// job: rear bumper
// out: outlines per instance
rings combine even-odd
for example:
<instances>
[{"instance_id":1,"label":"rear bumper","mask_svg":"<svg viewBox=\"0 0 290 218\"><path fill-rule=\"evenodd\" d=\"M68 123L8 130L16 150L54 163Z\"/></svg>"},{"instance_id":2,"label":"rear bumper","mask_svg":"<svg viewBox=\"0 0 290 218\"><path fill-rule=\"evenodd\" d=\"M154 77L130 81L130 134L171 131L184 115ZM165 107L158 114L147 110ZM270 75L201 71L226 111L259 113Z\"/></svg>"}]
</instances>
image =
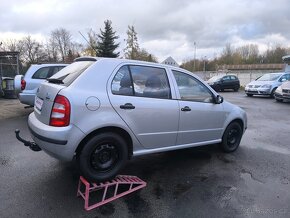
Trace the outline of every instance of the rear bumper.
<instances>
[{"instance_id":1,"label":"rear bumper","mask_svg":"<svg viewBox=\"0 0 290 218\"><path fill-rule=\"evenodd\" d=\"M20 101L22 104L26 104L29 105L34 106L35 94L25 93L22 92L21 94L20 92L18 97Z\"/></svg>"},{"instance_id":2,"label":"rear bumper","mask_svg":"<svg viewBox=\"0 0 290 218\"><path fill-rule=\"evenodd\" d=\"M39 121L33 113L30 113L28 120L28 126L31 133L32 138L37 145L44 151L55 158L61 160L66 161L70 161L74 158L75 151L80 142L86 135L78 128L72 124L66 127L54 127L46 125Z\"/></svg>"}]
</instances>

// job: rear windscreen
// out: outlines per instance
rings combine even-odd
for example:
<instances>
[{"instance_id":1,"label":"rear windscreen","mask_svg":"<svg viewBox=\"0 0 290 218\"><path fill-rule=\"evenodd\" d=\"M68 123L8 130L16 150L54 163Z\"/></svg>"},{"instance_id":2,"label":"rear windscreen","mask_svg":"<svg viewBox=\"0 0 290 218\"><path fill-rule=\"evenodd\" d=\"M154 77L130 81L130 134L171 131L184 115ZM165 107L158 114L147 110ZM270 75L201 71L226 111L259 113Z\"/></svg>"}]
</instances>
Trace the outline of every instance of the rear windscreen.
<instances>
[{"instance_id":1,"label":"rear windscreen","mask_svg":"<svg viewBox=\"0 0 290 218\"><path fill-rule=\"evenodd\" d=\"M77 61L79 62L75 62L64 68L50 78L55 79L61 80L63 83L63 85L68 86L80 75L90 66L94 63L96 62L94 61Z\"/></svg>"}]
</instances>

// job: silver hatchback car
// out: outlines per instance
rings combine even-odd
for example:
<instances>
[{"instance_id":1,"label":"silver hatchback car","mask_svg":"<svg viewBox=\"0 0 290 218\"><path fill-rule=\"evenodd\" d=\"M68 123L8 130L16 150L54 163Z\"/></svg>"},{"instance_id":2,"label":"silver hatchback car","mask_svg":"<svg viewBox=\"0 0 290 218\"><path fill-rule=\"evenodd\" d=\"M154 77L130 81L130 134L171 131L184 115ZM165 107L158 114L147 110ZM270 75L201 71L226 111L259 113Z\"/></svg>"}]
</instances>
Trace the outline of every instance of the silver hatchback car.
<instances>
[{"instance_id":1,"label":"silver hatchback car","mask_svg":"<svg viewBox=\"0 0 290 218\"><path fill-rule=\"evenodd\" d=\"M82 57L50 78L40 86L35 101L34 112L29 115L28 125L35 145L39 147L50 155L58 159L69 161L75 156L82 174L90 181L102 181L110 179L117 175L126 162L130 157L135 156L218 143L225 152L233 152L238 148L243 134L247 127L247 119L245 111L238 107L225 101L208 85L190 72L173 66L122 59Z\"/></svg>"}]
</instances>

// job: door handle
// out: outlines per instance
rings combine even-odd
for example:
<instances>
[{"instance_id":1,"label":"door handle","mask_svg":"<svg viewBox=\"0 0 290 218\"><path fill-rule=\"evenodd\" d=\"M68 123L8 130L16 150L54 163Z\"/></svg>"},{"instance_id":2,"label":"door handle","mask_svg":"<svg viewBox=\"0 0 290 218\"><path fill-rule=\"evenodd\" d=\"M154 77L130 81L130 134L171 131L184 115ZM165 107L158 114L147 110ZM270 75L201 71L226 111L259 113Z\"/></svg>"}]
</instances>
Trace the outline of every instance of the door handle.
<instances>
[{"instance_id":1,"label":"door handle","mask_svg":"<svg viewBox=\"0 0 290 218\"><path fill-rule=\"evenodd\" d=\"M123 109L135 109L135 106L130 103L127 103L123 105L120 105L120 108Z\"/></svg>"},{"instance_id":2,"label":"door handle","mask_svg":"<svg viewBox=\"0 0 290 218\"><path fill-rule=\"evenodd\" d=\"M181 108L181 111L191 111L191 108L187 107L189 106L184 106L186 107Z\"/></svg>"}]
</instances>

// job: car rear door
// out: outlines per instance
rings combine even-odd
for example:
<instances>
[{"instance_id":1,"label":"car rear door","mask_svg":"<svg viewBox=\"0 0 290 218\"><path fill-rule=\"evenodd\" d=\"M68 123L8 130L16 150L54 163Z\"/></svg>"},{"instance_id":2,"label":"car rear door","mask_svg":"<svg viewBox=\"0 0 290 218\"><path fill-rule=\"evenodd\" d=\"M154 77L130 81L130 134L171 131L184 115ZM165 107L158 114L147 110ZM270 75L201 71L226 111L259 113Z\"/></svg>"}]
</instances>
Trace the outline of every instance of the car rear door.
<instances>
[{"instance_id":1,"label":"car rear door","mask_svg":"<svg viewBox=\"0 0 290 218\"><path fill-rule=\"evenodd\" d=\"M179 110L178 101L172 99L172 85L168 79L166 68L142 65L124 65L115 71L108 85L108 93L111 103L115 110L135 135L143 146L151 149L175 145L177 136L179 117Z\"/></svg>"},{"instance_id":2,"label":"car rear door","mask_svg":"<svg viewBox=\"0 0 290 218\"><path fill-rule=\"evenodd\" d=\"M214 103L213 93L203 83L193 76L183 72L173 70L172 72L174 76L178 93L180 117L179 124L179 128L177 140L177 145L181 145L198 143L202 143L217 141L221 139L223 131L223 127L225 119L226 113L224 112L223 105Z\"/></svg>"}]
</instances>

